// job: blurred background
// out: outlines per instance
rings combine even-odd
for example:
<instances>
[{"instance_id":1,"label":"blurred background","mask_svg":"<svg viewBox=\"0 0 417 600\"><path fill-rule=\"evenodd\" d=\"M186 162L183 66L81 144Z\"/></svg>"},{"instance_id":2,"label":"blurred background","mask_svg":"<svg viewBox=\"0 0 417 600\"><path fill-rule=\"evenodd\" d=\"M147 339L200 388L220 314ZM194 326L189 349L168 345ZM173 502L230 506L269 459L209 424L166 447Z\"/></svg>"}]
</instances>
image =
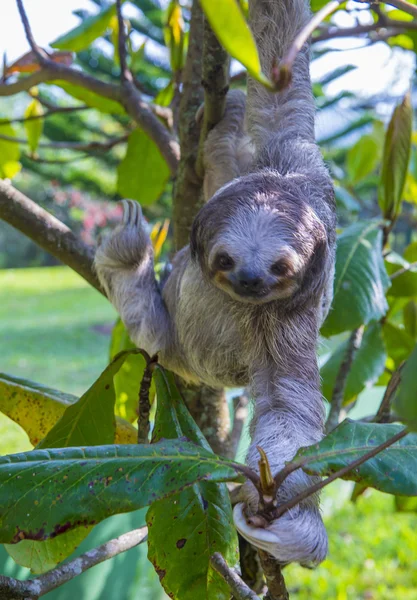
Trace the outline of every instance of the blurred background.
<instances>
[{"instance_id":1,"label":"blurred background","mask_svg":"<svg viewBox=\"0 0 417 600\"><path fill-rule=\"evenodd\" d=\"M172 186L161 165L157 182L148 182L145 188L128 173L148 166L143 146L127 140L132 128L126 115L116 111L113 106L70 85L43 84L36 89L0 99L0 177L12 179L14 185L69 226L88 244L95 244L99 234L118 223L122 212L116 200L126 196L139 200L150 223L160 232L161 262L172 252L171 235L166 220L170 218ZM374 14L358 2L349 2L316 32L311 70L317 107L317 137L335 182L340 227L378 214L377 187L386 126L394 108L410 87L414 106L417 30L402 11L379 8ZM0 371L80 396L108 363L110 340L116 314L109 302L77 275L11 227L0 221ZM284 573L294 600L320 599L417 600L417 503L400 507L393 497L369 490L352 503L352 484L338 481L323 493L323 510L330 538L330 557L314 572L290 565ZM106 81L117 81L120 72L114 42L117 32L113 14L92 33L87 25L112 4L104 0L31 0L26 7L35 38L43 48L73 49L64 35L84 24L86 32L73 56L74 64ZM126 2L123 10L128 21L131 67L145 98L161 106L175 105L175 73L169 51L168 0L138 0ZM140 547L99 566L45 597L51 600L65 600L76 596L81 600L158 600L165 597L144 549ZM24 57L29 50L14 0L2 0L0 10L0 54L4 56L5 74L13 78L31 71L31 61ZM403 210L394 230L393 247L400 253L416 238L417 162L413 144ZM144 522L144 514L134 513L110 518L95 529L79 548L78 554ZM0 413L0 455L32 448L27 437L20 427ZM368 380L366 388L355 396L354 417L369 415L379 403L386 383L382 376ZM21 577L29 571L17 566L4 549L0 547L0 574ZM24 119L38 109L47 114L37 131L28 129ZM246 74L234 60L231 70L233 86L245 86ZM323 365L343 337L322 343L321 360ZM182 29L187 32L189 13L188 2L182 2ZM244 457L245 437L240 447L240 458ZM11 140L38 140L30 144ZM74 144L86 146L81 152Z\"/></svg>"}]
</instances>

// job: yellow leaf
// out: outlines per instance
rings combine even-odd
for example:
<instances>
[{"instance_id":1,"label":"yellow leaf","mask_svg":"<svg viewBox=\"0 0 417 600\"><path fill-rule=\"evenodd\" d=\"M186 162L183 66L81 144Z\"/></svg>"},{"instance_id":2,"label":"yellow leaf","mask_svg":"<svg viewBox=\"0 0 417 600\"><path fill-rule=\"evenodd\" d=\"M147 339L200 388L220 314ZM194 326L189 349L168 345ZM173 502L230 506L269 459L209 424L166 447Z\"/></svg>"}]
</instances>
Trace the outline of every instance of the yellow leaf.
<instances>
[{"instance_id":1,"label":"yellow leaf","mask_svg":"<svg viewBox=\"0 0 417 600\"><path fill-rule=\"evenodd\" d=\"M44 113L42 105L35 97L27 107L24 114L25 119L29 119L24 124L31 153L35 153L38 147L39 142L43 129L43 119L41 117Z\"/></svg>"}]
</instances>

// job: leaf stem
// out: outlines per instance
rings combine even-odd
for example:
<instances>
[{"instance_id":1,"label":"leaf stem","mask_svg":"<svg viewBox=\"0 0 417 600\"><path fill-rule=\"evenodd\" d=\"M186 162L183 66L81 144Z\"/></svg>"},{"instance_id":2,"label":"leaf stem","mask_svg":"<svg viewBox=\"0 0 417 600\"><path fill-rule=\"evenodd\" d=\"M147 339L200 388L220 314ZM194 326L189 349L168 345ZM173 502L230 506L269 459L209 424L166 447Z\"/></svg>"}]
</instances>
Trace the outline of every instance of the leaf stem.
<instances>
[{"instance_id":1,"label":"leaf stem","mask_svg":"<svg viewBox=\"0 0 417 600\"><path fill-rule=\"evenodd\" d=\"M366 453L348 465L338 470L330 476L305 490L288 501L279 506L275 511L273 518L276 519L295 506L313 494L319 491L331 483L338 478L341 478L349 472L375 456L407 435L410 431L405 428L387 440L370 451ZM301 467L304 469L308 464L317 460L317 456L312 456L301 460L297 463L293 463L294 467L291 472ZM291 466L291 462L282 472L287 468Z\"/></svg>"}]
</instances>

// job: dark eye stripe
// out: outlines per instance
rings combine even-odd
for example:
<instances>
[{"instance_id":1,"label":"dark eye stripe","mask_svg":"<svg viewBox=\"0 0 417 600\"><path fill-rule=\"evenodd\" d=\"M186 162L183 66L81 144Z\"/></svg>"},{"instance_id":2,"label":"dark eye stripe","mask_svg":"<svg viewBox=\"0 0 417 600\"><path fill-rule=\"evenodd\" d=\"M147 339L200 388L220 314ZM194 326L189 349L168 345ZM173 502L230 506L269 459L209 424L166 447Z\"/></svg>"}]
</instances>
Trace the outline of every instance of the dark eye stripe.
<instances>
[{"instance_id":1,"label":"dark eye stripe","mask_svg":"<svg viewBox=\"0 0 417 600\"><path fill-rule=\"evenodd\" d=\"M284 276L288 273L289 269L287 264L283 261L278 261L271 266L271 271L274 275L279 276Z\"/></svg>"},{"instance_id":2,"label":"dark eye stripe","mask_svg":"<svg viewBox=\"0 0 417 600\"><path fill-rule=\"evenodd\" d=\"M215 260L215 267L221 270L229 270L233 268L234 267L234 263L233 259L229 256L225 254L222 254L217 256Z\"/></svg>"}]
</instances>

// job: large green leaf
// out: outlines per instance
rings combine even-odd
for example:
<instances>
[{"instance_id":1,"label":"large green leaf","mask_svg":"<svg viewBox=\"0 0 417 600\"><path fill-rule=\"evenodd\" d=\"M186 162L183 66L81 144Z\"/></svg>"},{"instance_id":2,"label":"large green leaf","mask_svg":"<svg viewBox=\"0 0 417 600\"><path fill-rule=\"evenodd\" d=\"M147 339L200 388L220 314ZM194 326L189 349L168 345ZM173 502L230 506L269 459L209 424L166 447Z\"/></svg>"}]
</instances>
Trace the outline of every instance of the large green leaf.
<instances>
[{"instance_id":1,"label":"large green leaf","mask_svg":"<svg viewBox=\"0 0 417 600\"><path fill-rule=\"evenodd\" d=\"M352 225L344 230L338 239L336 258L336 270L334 286L334 296L332 308L322 328L322 334L328 336L354 329L373 320L378 320L384 315L388 307L385 297L385 293L390 284L382 257L382 234L379 223L374 221L366 221Z\"/></svg>"},{"instance_id":2,"label":"large green leaf","mask_svg":"<svg viewBox=\"0 0 417 600\"><path fill-rule=\"evenodd\" d=\"M393 424L362 423L349 420L345 420L318 444L300 450L296 458L307 458L306 465L302 468L312 475L328 476L351 463L398 433L404 427ZM417 435L410 434L348 473L344 478L391 494L409 496L417 495Z\"/></svg>"},{"instance_id":3,"label":"large green leaf","mask_svg":"<svg viewBox=\"0 0 417 600\"><path fill-rule=\"evenodd\" d=\"M233 522L230 500L226 485L201 482L169 498L152 504L146 516L149 528L148 543L148 556L158 572L165 591L178 600L210 599L229 600L230 592L224 581L211 567L210 558L215 551L220 552L232 567L237 561L237 537ZM158 440L162 438L172 439L183 435L211 453L210 447L190 415L177 389L172 375L157 368L155 374L157 393L157 409L153 439Z\"/></svg>"},{"instance_id":4,"label":"large green leaf","mask_svg":"<svg viewBox=\"0 0 417 600\"><path fill-rule=\"evenodd\" d=\"M411 148L411 141L413 112L411 104L410 94L408 93L400 104L395 109L391 118L386 135L384 147L380 184L378 192L378 201L384 217L390 220L398 216L401 208L402 196L405 184Z\"/></svg>"},{"instance_id":5,"label":"large green leaf","mask_svg":"<svg viewBox=\"0 0 417 600\"><path fill-rule=\"evenodd\" d=\"M354 358L347 380L344 396L344 403L347 404L355 400L365 387L373 385L384 370L386 358L386 351L382 336L381 324L377 323L373 323L367 329L364 334L361 345ZM347 340L339 345L326 362L321 369L322 387L323 394L330 403L332 397L333 391L337 376L346 353L348 342Z\"/></svg>"},{"instance_id":6,"label":"large green leaf","mask_svg":"<svg viewBox=\"0 0 417 600\"><path fill-rule=\"evenodd\" d=\"M393 404L393 408L396 415L413 431L417 431L417 344L401 371L401 380L394 397Z\"/></svg>"},{"instance_id":7,"label":"large green leaf","mask_svg":"<svg viewBox=\"0 0 417 600\"><path fill-rule=\"evenodd\" d=\"M48 433L38 446L38 448L60 448L74 446L109 444L114 443L116 427L114 411L115 393L113 378L120 368L127 357L133 351L125 351L116 356L96 381L76 403L70 405L56 424Z\"/></svg>"},{"instance_id":8,"label":"large green leaf","mask_svg":"<svg viewBox=\"0 0 417 600\"><path fill-rule=\"evenodd\" d=\"M114 514L132 511L150 504L201 481L223 482L240 480L234 464L188 442L168 440L151 445L118 445L42 450L0 457L0 543L16 543L23 539L41 540L56 536L76 527L92 525Z\"/></svg>"},{"instance_id":9,"label":"large green leaf","mask_svg":"<svg viewBox=\"0 0 417 600\"><path fill-rule=\"evenodd\" d=\"M355 143L353 147L349 149L347 156L346 166L349 182L355 184L362 180L376 168L380 155L380 146L375 136L369 135L364 136Z\"/></svg>"},{"instance_id":10,"label":"large green leaf","mask_svg":"<svg viewBox=\"0 0 417 600\"><path fill-rule=\"evenodd\" d=\"M126 154L118 168L118 178L117 185L119 194L139 201L145 205L153 204L158 199L164 190L170 175L169 169L158 147L150 137L139 129L137 129L129 136Z\"/></svg>"},{"instance_id":11,"label":"large green leaf","mask_svg":"<svg viewBox=\"0 0 417 600\"><path fill-rule=\"evenodd\" d=\"M116 5L114 1L108 8L94 15L82 20L80 24L69 32L61 36L51 43L51 47L61 50L65 50L74 52L78 52L89 47L92 42L105 33L109 26L112 16L116 14Z\"/></svg>"},{"instance_id":12,"label":"large green leaf","mask_svg":"<svg viewBox=\"0 0 417 600\"><path fill-rule=\"evenodd\" d=\"M229 54L245 66L250 75L265 85L271 86L269 81L262 71L257 49L254 39L242 12L236 0L200 0L201 5L206 16L216 36Z\"/></svg>"},{"instance_id":13,"label":"large green leaf","mask_svg":"<svg viewBox=\"0 0 417 600\"><path fill-rule=\"evenodd\" d=\"M125 114L125 110L119 102L106 98L83 87L68 83L68 82L60 80L55 80L49 83L58 86L63 89L66 93L93 108L95 108L106 114Z\"/></svg>"},{"instance_id":14,"label":"large green leaf","mask_svg":"<svg viewBox=\"0 0 417 600\"><path fill-rule=\"evenodd\" d=\"M146 362L142 354L131 354L126 358L118 372L113 377L116 395L115 413L133 424L138 418L138 412L137 414L139 391L140 385L146 365ZM113 327L110 348L110 359L112 359L120 352L124 350L134 349L135 346L129 337L126 329L120 318ZM150 400L153 401L154 395L154 386L152 386Z\"/></svg>"},{"instance_id":15,"label":"large green leaf","mask_svg":"<svg viewBox=\"0 0 417 600\"><path fill-rule=\"evenodd\" d=\"M407 331L394 324L389 322L385 322L382 329L384 340L389 358L393 360L395 367L398 367L402 361L406 360L414 349L414 339L409 335Z\"/></svg>"}]
</instances>

